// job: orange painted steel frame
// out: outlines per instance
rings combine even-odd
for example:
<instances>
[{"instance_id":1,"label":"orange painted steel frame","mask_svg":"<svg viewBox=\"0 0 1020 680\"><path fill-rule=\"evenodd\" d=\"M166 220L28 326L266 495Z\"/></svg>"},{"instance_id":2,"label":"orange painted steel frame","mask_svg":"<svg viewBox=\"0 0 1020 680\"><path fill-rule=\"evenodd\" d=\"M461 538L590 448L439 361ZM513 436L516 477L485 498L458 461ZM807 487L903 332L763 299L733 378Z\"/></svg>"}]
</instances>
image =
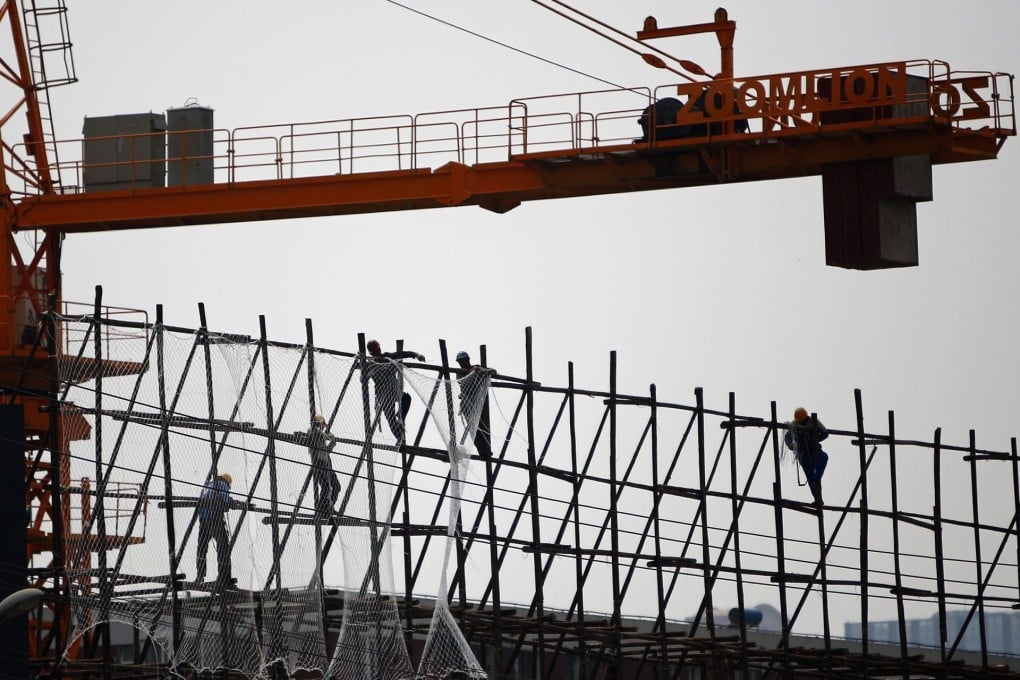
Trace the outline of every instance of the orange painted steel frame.
<instances>
[{"instance_id":1,"label":"orange painted steel frame","mask_svg":"<svg viewBox=\"0 0 1020 680\"><path fill-rule=\"evenodd\" d=\"M605 143L585 146L577 139L557 149L508 154L508 160L470 164L451 162L439 167L222 183L170 188L143 188L95 193L29 196L14 206L14 219L21 229L59 230L67 233L204 224L469 205L505 212L522 201L816 175L825 164L906 155L929 154L936 163L994 158L1005 137L1015 134L1013 110L1003 110L1004 92L985 92L997 83L992 75L931 79L922 93L908 93L904 62L819 71L806 71L730 81L721 88L715 81L679 86L727 93L726 106L707 106L704 119L685 109L678 116L678 124L744 119L757 120L761 130L665 141ZM821 97L808 87L826 78L845 81L835 96ZM872 96L864 99L854 94L853 83L866 83ZM971 130L961 124L980 119L983 127ZM563 129L574 128L573 118L567 117ZM930 73L935 66L924 61L923 72ZM450 142L466 146L466 140L458 137ZM736 112L728 105L736 95ZM239 145L228 138L230 149Z\"/></svg>"},{"instance_id":2,"label":"orange painted steel frame","mask_svg":"<svg viewBox=\"0 0 1020 680\"><path fill-rule=\"evenodd\" d=\"M59 248L61 233L48 229L39 230L33 250L24 254L15 239L19 224L9 178L16 177L42 195L53 194L53 184L45 148L43 122L18 5L14 0L0 0L0 22L6 22L11 34L14 64L2 59L4 95L10 102L0 123L3 165L0 169L0 219L2 223L0 258L0 339L0 386L8 403L21 403L25 408L26 472L26 506L35 510L28 529L27 558L47 553L52 556L45 569L49 576L36 576L32 585L58 592L63 591L63 541L60 529L68 525L69 515L55 490L69 474L69 441L59 433L60 417L52 412L49 390L21 389L30 374L42 375L48 384L52 369L54 341L40 342L45 329L36 327L36 340L24 335L15 320L19 307L31 310L31 318L40 320L47 305L60 303ZM80 648L76 645L65 649L67 628L71 619L68 603L49 597L45 604L48 615L29 617L28 653L31 659L65 652L74 658ZM18 152L2 128L18 113L23 113L28 126ZM51 454L49 462L43 459L46 452Z\"/></svg>"}]
</instances>

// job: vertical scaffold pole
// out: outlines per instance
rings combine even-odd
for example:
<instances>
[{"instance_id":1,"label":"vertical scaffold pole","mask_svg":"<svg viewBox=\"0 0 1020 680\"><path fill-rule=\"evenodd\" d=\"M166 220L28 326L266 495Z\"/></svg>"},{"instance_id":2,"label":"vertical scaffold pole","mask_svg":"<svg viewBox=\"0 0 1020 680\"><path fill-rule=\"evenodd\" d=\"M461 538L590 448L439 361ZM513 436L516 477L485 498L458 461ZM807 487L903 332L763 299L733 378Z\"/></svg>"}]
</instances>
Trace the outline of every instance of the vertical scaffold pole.
<instances>
[{"instance_id":1,"label":"vertical scaffold pole","mask_svg":"<svg viewBox=\"0 0 1020 680\"><path fill-rule=\"evenodd\" d=\"M95 375L95 401L96 415L93 436L95 444L95 474L97 493L94 507L97 545L97 559L99 587L99 611L100 623L94 645L103 644L102 658L103 678L109 678L112 671L110 649L111 642L109 616L109 605L112 594L112 585L109 580L107 553L109 549L106 527L105 496L101 487L105 476L103 472L103 376L104 372L102 336L102 286L97 285L95 289L94 310L92 322L93 328L94 357L97 368Z\"/></svg>"},{"instance_id":2,"label":"vertical scaffold pole","mask_svg":"<svg viewBox=\"0 0 1020 680\"><path fill-rule=\"evenodd\" d=\"M275 566L274 573L273 593L278 605L282 590L282 576L279 564L282 557L279 524L279 497L277 463L275 441L275 419L272 395L272 380L268 353L269 348L265 315L259 315L260 336L259 347L261 354L263 372L266 427L268 433L266 451L269 463L270 482L271 534L273 557L271 564Z\"/></svg>"},{"instance_id":3,"label":"vertical scaffold pole","mask_svg":"<svg viewBox=\"0 0 1020 680\"><path fill-rule=\"evenodd\" d=\"M859 457L860 481L860 520L859 563L861 614L861 644L865 670L868 668L867 659L869 652L869 634L868 627L869 591L868 587L869 575L868 552L868 500L866 448L861 389L854 389Z\"/></svg>"},{"instance_id":4,"label":"vertical scaffold pole","mask_svg":"<svg viewBox=\"0 0 1020 680\"><path fill-rule=\"evenodd\" d=\"M729 392L729 420L730 486L730 496L732 520L733 553L737 594L738 620L740 643L740 662L744 676L748 678L749 672L747 654L747 630L745 616L745 608L744 587L740 546L739 515L740 515L738 486L737 481L738 471L737 462L735 392Z\"/></svg>"},{"instance_id":5,"label":"vertical scaffold pole","mask_svg":"<svg viewBox=\"0 0 1020 680\"><path fill-rule=\"evenodd\" d=\"M697 421L698 466L699 482L699 512L701 521L702 561L704 591L704 598L703 603L705 608L706 626L714 651L716 633L715 629L714 608L712 593L713 582L711 574L711 561L708 510L708 483L706 461L704 412L704 399L702 387L695 387L695 394ZM711 663L715 664L714 656Z\"/></svg>"},{"instance_id":6,"label":"vertical scaffold pole","mask_svg":"<svg viewBox=\"0 0 1020 680\"><path fill-rule=\"evenodd\" d=\"M978 587L977 598L978 628L980 643L982 667L983 672L988 672L988 659L984 605L983 570L981 544L981 534L979 514L979 504L976 451L976 431L972 428L969 432L969 459L974 541L974 554L976 577L975 583Z\"/></svg>"},{"instance_id":7,"label":"vertical scaffold pole","mask_svg":"<svg viewBox=\"0 0 1020 680\"><path fill-rule=\"evenodd\" d=\"M941 444L941 428L936 428L934 433L933 456L934 506L933 510L935 549L935 562L937 585L940 661L941 673L945 675L946 655L946 643L948 638L947 625L946 597L944 563L944 553L942 523L942 503Z\"/></svg>"},{"instance_id":8,"label":"vertical scaffold pole","mask_svg":"<svg viewBox=\"0 0 1020 680\"><path fill-rule=\"evenodd\" d=\"M829 585L827 575L827 564L829 549L829 544L826 539L825 520L825 510L822 501L815 504L817 515L819 558L819 572L821 585L822 607L823 638L825 653L825 668L827 672L831 671L833 663L829 605ZM811 413L812 422L817 422L817 414ZM866 474L866 469L862 469L862 480ZM830 539L835 540L835 531Z\"/></svg>"},{"instance_id":9,"label":"vertical scaffold pole","mask_svg":"<svg viewBox=\"0 0 1020 680\"><path fill-rule=\"evenodd\" d=\"M51 295L49 299L49 313L46 317L46 329L51 388L49 396L50 415L47 434L47 442L50 453L50 482L49 495L51 503L53 575L52 579L55 603L52 608L51 647L60 656L64 649L66 628L70 625L70 613L67 603L70 594L66 576L65 516L67 500L62 492L63 486L70 481L64 478L61 466L69 465L69 453L62 441L62 429L59 416L61 404L60 395L60 370L58 359L60 350L56 312L56 295ZM57 661L50 676L57 680L62 678L62 662ZM41 631L38 621L42 612L37 612L37 625ZM42 649L42 645L38 643L36 649Z\"/></svg>"},{"instance_id":10,"label":"vertical scaffold pole","mask_svg":"<svg viewBox=\"0 0 1020 680\"><path fill-rule=\"evenodd\" d=\"M1011 462L1014 497L1015 517L1020 523L1020 461L1018 457L1017 440L1014 436L1010 441L1011 445ZM1018 581L1020 583L1020 531L1015 538L1017 557ZM1020 593L1018 593L1018 601L1020 601Z\"/></svg>"},{"instance_id":11,"label":"vertical scaffold pole","mask_svg":"<svg viewBox=\"0 0 1020 680\"><path fill-rule=\"evenodd\" d=\"M890 485L892 514L892 531L894 562L894 580L895 584L901 670L906 678L909 674L909 657L907 647L906 623L902 585L902 577L900 551L900 534L899 529L897 473L896 458L896 436L894 414L890 409L888 416Z\"/></svg>"},{"instance_id":12,"label":"vertical scaffold pole","mask_svg":"<svg viewBox=\"0 0 1020 680\"><path fill-rule=\"evenodd\" d=\"M536 455L534 420L534 393L533 382L534 378L532 329L529 325L525 330L526 386L526 407L527 447L529 486L528 490L530 505L532 544L534 548L533 555L534 579L536 592L534 600L537 625L535 655L537 668L542 669L541 657L545 648L544 613L544 593L542 569L541 536L541 524L538 481L538 467Z\"/></svg>"},{"instance_id":13,"label":"vertical scaffold pole","mask_svg":"<svg viewBox=\"0 0 1020 680\"><path fill-rule=\"evenodd\" d=\"M214 476L218 472L217 468L219 453L216 444L214 421L215 408L213 379L211 361L211 340L209 335L205 308L204 303L199 302L198 307L200 322L198 337L202 350L204 364L207 396L208 432L210 451L210 459L212 463ZM233 646L228 643L228 636L222 633L228 628L228 619L227 600L224 596L228 584L217 578L220 596L220 600L218 608L221 652L224 665L229 668L233 666ZM229 542L228 557L232 552L237 533L233 533ZM224 566L220 564L217 556L217 565L218 575L224 574Z\"/></svg>"},{"instance_id":14,"label":"vertical scaffold pole","mask_svg":"<svg viewBox=\"0 0 1020 680\"><path fill-rule=\"evenodd\" d=\"M621 678L621 650L622 620L620 591L619 560L619 531L617 511L617 408L617 356L615 351L610 351L610 405L609 422L610 430L609 475L610 487L609 491L610 531L613 609L612 615L614 670L614 678Z\"/></svg>"},{"instance_id":15,"label":"vertical scaffold pole","mask_svg":"<svg viewBox=\"0 0 1020 680\"><path fill-rule=\"evenodd\" d=\"M785 561L785 546L783 516L783 500L781 465L781 447L780 449L777 403L772 400L770 407L771 428L773 449L774 476L773 489L773 509L775 526L777 566L777 575L782 575L786 573ZM790 636L787 594L787 579L778 579L782 640L788 640ZM789 645L781 645L782 664L784 677L789 674Z\"/></svg>"},{"instance_id":16,"label":"vertical scaffold pole","mask_svg":"<svg viewBox=\"0 0 1020 680\"><path fill-rule=\"evenodd\" d=\"M494 640L494 659L490 667L498 680L503 677L502 605L500 588L499 567L498 540L495 514L496 510L494 495L495 475L493 467L492 454L491 428L488 407L483 407L478 427L484 430L482 438L486 446L486 452L478 452L484 456L486 481L486 492L483 498L483 505L487 516L490 569L490 581L492 592L493 622L492 636ZM479 347L481 366L487 367L487 349L485 345ZM487 403L488 395L484 397Z\"/></svg>"},{"instance_id":17,"label":"vertical scaffold pole","mask_svg":"<svg viewBox=\"0 0 1020 680\"><path fill-rule=\"evenodd\" d=\"M458 592L458 603L462 611L468 607L465 567L466 555L463 538L463 526L460 506L464 490L464 480L460 478L459 464L453 459L461 454L458 448L458 439L453 390L449 368L448 351L445 339L439 339L442 370L440 376L447 417L447 425L449 436L448 453L451 470L451 490L450 503L457 505L457 514L453 519L455 526L456 564L455 583L450 584L450 588L456 588Z\"/></svg>"},{"instance_id":18,"label":"vertical scaffold pole","mask_svg":"<svg viewBox=\"0 0 1020 680\"><path fill-rule=\"evenodd\" d=\"M166 517L168 537L168 555L171 565L177 563L178 558L176 549L177 543L173 508L174 504L168 426L166 408L165 337L163 310L162 304L156 306L156 325L154 331L156 337L157 383L160 417L160 434L159 449L162 456L163 486L166 503ZM172 623L171 650L176 655L182 640L182 623L177 591L174 587L171 600ZM149 646L147 638L145 647ZM143 647L142 654L147 651Z\"/></svg>"},{"instance_id":19,"label":"vertical scaffold pole","mask_svg":"<svg viewBox=\"0 0 1020 680\"><path fill-rule=\"evenodd\" d=\"M323 517L321 509L324 505L320 495L327 492L319 484L313 481L313 505L315 552L315 577L314 588L318 590L319 607L322 614L320 623L324 641L328 635L328 626L326 612L325 592L323 572L325 557L323 546L322 524L324 520L332 521L332 517ZM306 423L311 424L317 412L316 386L317 380L312 320L306 317L305 322L306 341L304 350L307 356L307 379L306 383L308 410ZM375 525L368 530L375 536ZM310 468L310 474L314 476L317 472ZM317 463L313 460L310 464L314 467ZM330 455L325 450L324 455ZM369 569L375 568L370 564ZM330 514L333 509L330 505Z\"/></svg>"},{"instance_id":20,"label":"vertical scaffold pole","mask_svg":"<svg viewBox=\"0 0 1020 680\"><path fill-rule=\"evenodd\" d=\"M375 556L380 554L377 531L376 492L374 474L374 461L372 440L374 432L374 424L371 417L368 382L367 359L363 334L359 334L359 350L361 365L361 379L363 414L364 444L359 464L365 464L369 510L371 544L371 554ZM373 590L376 595L382 594L377 562L373 564L369 565ZM357 481L353 476L349 483L351 489ZM398 447L403 448L403 438L397 440Z\"/></svg>"},{"instance_id":21,"label":"vertical scaffold pole","mask_svg":"<svg viewBox=\"0 0 1020 680\"><path fill-rule=\"evenodd\" d=\"M666 599L663 575L660 522L660 504L662 496L659 486L660 479L658 456L657 392L655 383L649 386L650 406L652 469L652 499L653 539L655 562L657 600L658 606L657 621L662 621L663 625L659 631L659 656L655 665L654 678L664 680L668 675L668 641L665 623L666 619Z\"/></svg>"}]
</instances>

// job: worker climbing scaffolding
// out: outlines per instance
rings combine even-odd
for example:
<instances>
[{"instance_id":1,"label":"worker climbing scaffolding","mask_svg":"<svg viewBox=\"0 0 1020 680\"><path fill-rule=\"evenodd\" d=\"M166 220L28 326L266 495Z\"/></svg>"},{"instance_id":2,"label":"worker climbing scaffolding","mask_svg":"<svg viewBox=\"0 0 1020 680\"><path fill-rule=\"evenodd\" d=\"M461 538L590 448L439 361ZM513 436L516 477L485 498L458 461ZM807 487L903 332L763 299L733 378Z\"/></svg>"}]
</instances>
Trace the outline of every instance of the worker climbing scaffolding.
<instances>
[{"instance_id":1,"label":"worker climbing scaffolding","mask_svg":"<svg viewBox=\"0 0 1020 680\"><path fill-rule=\"evenodd\" d=\"M457 367L456 374L460 392L460 405L458 411L466 426L464 439L472 428L475 430L474 440L475 448L482 457L491 455L489 434L486 430L486 424L489 419L487 389L495 370L490 368L472 364L469 353L462 350L456 355Z\"/></svg>"},{"instance_id":2,"label":"worker climbing scaffolding","mask_svg":"<svg viewBox=\"0 0 1020 680\"><path fill-rule=\"evenodd\" d=\"M410 358L425 361L424 355L410 351L382 352L378 340L371 340L365 345L369 355L366 372L368 377L374 384L377 410L383 414L394 437L399 442L403 442L405 433L404 423L411 404L411 396L402 388L402 366L398 363L401 359ZM399 417L396 408L398 400L400 405Z\"/></svg>"},{"instance_id":3,"label":"worker climbing scaffolding","mask_svg":"<svg viewBox=\"0 0 1020 680\"><path fill-rule=\"evenodd\" d=\"M804 473L815 503L820 505L823 501L822 494L822 477L828 462L828 454L822 449L821 442L828 437L828 431L814 413L810 415L804 407L797 407L794 412L793 421L787 425L787 430L784 436L784 442L793 452L800 467Z\"/></svg>"},{"instance_id":4,"label":"worker climbing scaffolding","mask_svg":"<svg viewBox=\"0 0 1020 680\"><path fill-rule=\"evenodd\" d=\"M308 432L308 449L312 467L313 489L317 516L326 517L331 513L341 490L341 484L330 460L330 453L335 447L337 442L335 437L329 430L328 424L322 414L315 414Z\"/></svg>"}]
</instances>

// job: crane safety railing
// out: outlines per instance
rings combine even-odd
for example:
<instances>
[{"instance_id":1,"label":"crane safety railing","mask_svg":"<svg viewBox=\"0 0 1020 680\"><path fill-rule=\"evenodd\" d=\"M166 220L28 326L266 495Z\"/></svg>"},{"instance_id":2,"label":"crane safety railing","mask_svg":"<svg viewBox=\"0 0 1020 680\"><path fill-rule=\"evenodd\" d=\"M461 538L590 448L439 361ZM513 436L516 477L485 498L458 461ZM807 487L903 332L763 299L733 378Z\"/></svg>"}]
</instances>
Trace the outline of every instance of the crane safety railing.
<instances>
[{"instance_id":1,"label":"crane safety railing","mask_svg":"<svg viewBox=\"0 0 1020 680\"><path fill-rule=\"evenodd\" d=\"M99 307L99 318L104 321L95 332L99 332L100 351L105 359L113 361L130 357L136 357L144 350L149 338L149 316L146 310L105 305ZM58 319L57 330L61 355L67 357L81 357L94 358L96 338L88 327L78 323L64 324ZM62 301L63 315L59 318L94 319L96 311L94 304L71 301Z\"/></svg>"},{"instance_id":2,"label":"crane safety railing","mask_svg":"<svg viewBox=\"0 0 1020 680\"><path fill-rule=\"evenodd\" d=\"M952 71L946 62L917 60L660 86L600 90L514 99L506 105L406 115L342 119L235 128L130 134L59 141L60 158L78 158L59 164L67 192L94 191L306 178L361 173L434 169L450 162L472 164L650 149L668 140L670 146L698 146L707 142L772 141L787 137L911 127L935 123L1000 139L1016 134L1013 75L998 72ZM655 120L656 134L648 134L641 123L656 102L670 96L683 105L673 121ZM11 184L28 196L41 189L25 176ZM104 144L117 152L103 156L97 151Z\"/></svg>"},{"instance_id":3,"label":"crane safety railing","mask_svg":"<svg viewBox=\"0 0 1020 680\"><path fill-rule=\"evenodd\" d=\"M148 339L148 312L144 310L103 305L99 309L100 318L108 322L99 331L100 351L105 358L115 360L122 356L135 356L139 347L144 347ZM46 309L48 296L45 288L40 287L18 297L11 303L11 296L0 296L0 300L6 300L16 312L10 318L0 322L0 335L14 338L20 352L31 353L48 347L47 335L43 332L45 324L43 316L35 313L35 309ZM78 326L65 326L58 321L55 329L59 356L94 358L96 337L90 333L83 334ZM95 318L95 310L93 304L61 300L62 318ZM126 326L116 325L113 321L124 321Z\"/></svg>"},{"instance_id":4,"label":"crane safety railing","mask_svg":"<svg viewBox=\"0 0 1020 680\"><path fill-rule=\"evenodd\" d=\"M103 495L103 512L107 537L139 543L144 541L147 529L148 509L147 493L141 484L129 482L109 481L106 485ZM94 538L93 514L96 510L96 498L99 491L93 480L88 477L81 477L79 484L68 486L65 490L65 497L71 501L70 528L72 536L83 539L82 532L89 528L90 534ZM137 511L140 507L139 517L142 522L129 523Z\"/></svg>"}]
</instances>

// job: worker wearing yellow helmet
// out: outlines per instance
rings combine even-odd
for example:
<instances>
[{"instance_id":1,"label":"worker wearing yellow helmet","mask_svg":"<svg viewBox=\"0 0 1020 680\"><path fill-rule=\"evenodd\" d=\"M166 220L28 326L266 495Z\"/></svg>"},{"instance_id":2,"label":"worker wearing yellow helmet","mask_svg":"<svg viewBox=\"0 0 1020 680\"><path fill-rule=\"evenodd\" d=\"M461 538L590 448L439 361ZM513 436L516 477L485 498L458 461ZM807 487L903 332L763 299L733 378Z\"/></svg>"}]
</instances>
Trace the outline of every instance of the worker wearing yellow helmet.
<instances>
[{"instance_id":1,"label":"worker wearing yellow helmet","mask_svg":"<svg viewBox=\"0 0 1020 680\"><path fill-rule=\"evenodd\" d=\"M828 462L828 454L822 449L821 442L829 436L827 430L814 414L809 415L805 408L799 407L795 409L792 422L788 424L788 429L784 436L784 442L794 453L804 473L816 504L822 505L822 477Z\"/></svg>"},{"instance_id":2,"label":"worker wearing yellow helmet","mask_svg":"<svg viewBox=\"0 0 1020 680\"><path fill-rule=\"evenodd\" d=\"M228 472L221 472L204 485L198 504L198 517L199 523L196 562L197 571L196 582L204 581L207 568L207 555L210 541L216 543L217 566L218 572L217 580L220 585L228 583L231 579L231 567L229 538L226 516L229 509L243 506L240 501L232 499L230 492L233 480Z\"/></svg>"}]
</instances>

